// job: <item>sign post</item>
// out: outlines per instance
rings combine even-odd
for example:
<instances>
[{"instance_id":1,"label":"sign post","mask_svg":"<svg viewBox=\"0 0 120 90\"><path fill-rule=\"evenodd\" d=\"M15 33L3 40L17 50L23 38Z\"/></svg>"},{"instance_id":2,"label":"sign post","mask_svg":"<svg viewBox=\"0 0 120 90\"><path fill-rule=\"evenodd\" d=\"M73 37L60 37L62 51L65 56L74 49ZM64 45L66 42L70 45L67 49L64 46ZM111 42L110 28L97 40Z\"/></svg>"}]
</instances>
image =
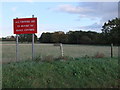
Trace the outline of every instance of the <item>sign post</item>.
<instances>
[{"instance_id":1,"label":"sign post","mask_svg":"<svg viewBox=\"0 0 120 90\"><path fill-rule=\"evenodd\" d=\"M32 34L32 61L34 58L34 34Z\"/></svg>"},{"instance_id":2,"label":"sign post","mask_svg":"<svg viewBox=\"0 0 120 90\"><path fill-rule=\"evenodd\" d=\"M14 24L14 34L16 34L16 61L18 61L18 56L19 58L18 53L18 34L32 34L32 61L34 58L34 34L37 33L37 18L34 18L34 15L32 15L32 18L18 18L20 19L17 18L13 20Z\"/></svg>"},{"instance_id":3,"label":"sign post","mask_svg":"<svg viewBox=\"0 0 120 90\"><path fill-rule=\"evenodd\" d=\"M16 34L16 61L18 61L18 56L19 58L18 53L18 34Z\"/></svg>"},{"instance_id":4,"label":"sign post","mask_svg":"<svg viewBox=\"0 0 120 90\"><path fill-rule=\"evenodd\" d=\"M34 34L32 34L32 61L34 58ZM32 18L34 18L34 15L32 15Z\"/></svg>"},{"instance_id":5,"label":"sign post","mask_svg":"<svg viewBox=\"0 0 120 90\"><path fill-rule=\"evenodd\" d=\"M18 34L16 34L16 61L18 61ZM18 19L17 17L16 19Z\"/></svg>"}]
</instances>

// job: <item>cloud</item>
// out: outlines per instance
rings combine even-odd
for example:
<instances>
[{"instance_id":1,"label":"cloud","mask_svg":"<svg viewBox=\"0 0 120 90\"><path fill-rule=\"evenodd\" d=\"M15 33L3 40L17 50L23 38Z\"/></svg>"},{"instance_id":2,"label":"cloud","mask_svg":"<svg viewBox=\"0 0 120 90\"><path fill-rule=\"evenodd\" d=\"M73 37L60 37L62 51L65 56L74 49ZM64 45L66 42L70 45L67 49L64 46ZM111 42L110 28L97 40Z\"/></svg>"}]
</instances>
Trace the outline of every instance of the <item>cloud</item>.
<instances>
[{"instance_id":1,"label":"cloud","mask_svg":"<svg viewBox=\"0 0 120 90\"><path fill-rule=\"evenodd\" d=\"M31 3L35 1L31 0L24 0L26 2L28 2Z\"/></svg>"},{"instance_id":2,"label":"cloud","mask_svg":"<svg viewBox=\"0 0 120 90\"><path fill-rule=\"evenodd\" d=\"M1 36L4 37L13 35L13 27L9 26L11 25L5 26L1 25L3 26L0 28L2 31L1 32Z\"/></svg>"},{"instance_id":3,"label":"cloud","mask_svg":"<svg viewBox=\"0 0 120 90\"><path fill-rule=\"evenodd\" d=\"M94 23L90 25L86 26L81 26L77 28L80 28L85 30L89 30L96 31L96 29L99 33L101 30L102 25L96 22L97 23Z\"/></svg>"},{"instance_id":4,"label":"cloud","mask_svg":"<svg viewBox=\"0 0 120 90\"><path fill-rule=\"evenodd\" d=\"M88 13L90 12L85 13L86 15L94 17L98 17L101 18L101 22L100 20L101 24L103 22L109 21L107 20L112 19L118 16L118 3L116 2L93 2L89 3L84 3L83 2L82 7L88 7L94 10L93 11L93 12Z\"/></svg>"},{"instance_id":5,"label":"cloud","mask_svg":"<svg viewBox=\"0 0 120 90\"><path fill-rule=\"evenodd\" d=\"M17 7L14 7L11 9L14 13L17 9Z\"/></svg>"},{"instance_id":6,"label":"cloud","mask_svg":"<svg viewBox=\"0 0 120 90\"><path fill-rule=\"evenodd\" d=\"M108 21L110 19L112 19L118 16L118 3L116 2L79 2L79 5L66 4L60 5L59 5L53 9L51 10L64 13L74 14L78 14L80 17L77 18L89 18L91 19L98 18L102 19L99 21L102 23Z\"/></svg>"},{"instance_id":7,"label":"cloud","mask_svg":"<svg viewBox=\"0 0 120 90\"><path fill-rule=\"evenodd\" d=\"M120 0L96 0L98 1L94 0L34 0L34 2L118 2ZM23 2L28 1L30 0L1 0L0 2Z\"/></svg>"},{"instance_id":8,"label":"cloud","mask_svg":"<svg viewBox=\"0 0 120 90\"><path fill-rule=\"evenodd\" d=\"M64 4L62 5L58 5L57 8L53 9L55 11L66 12L67 13L78 14L86 12L91 12L92 10L92 9L80 7L81 6L75 6L68 4Z\"/></svg>"},{"instance_id":9,"label":"cloud","mask_svg":"<svg viewBox=\"0 0 120 90\"><path fill-rule=\"evenodd\" d=\"M76 14L76 17L79 18L74 20L81 22L79 21L83 21L83 19L88 19L92 21L91 25L84 26L78 27L76 28L87 30L92 30L101 31L101 28L103 24L109 20L113 19L117 17L118 17L118 2L78 2L78 5L68 4L59 5L57 6L53 9L51 10L63 13Z\"/></svg>"}]
</instances>

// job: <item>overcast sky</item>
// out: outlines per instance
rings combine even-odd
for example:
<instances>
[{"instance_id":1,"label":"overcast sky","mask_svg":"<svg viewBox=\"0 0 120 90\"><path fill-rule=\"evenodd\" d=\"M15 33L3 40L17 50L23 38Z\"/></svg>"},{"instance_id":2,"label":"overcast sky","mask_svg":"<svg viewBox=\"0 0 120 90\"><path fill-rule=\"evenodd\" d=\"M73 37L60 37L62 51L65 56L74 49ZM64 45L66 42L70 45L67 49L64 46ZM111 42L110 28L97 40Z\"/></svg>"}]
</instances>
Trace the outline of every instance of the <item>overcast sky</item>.
<instances>
[{"instance_id":1,"label":"overcast sky","mask_svg":"<svg viewBox=\"0 0 120 90\"><path fill-rule=\"evenodd\" d=\"M2 27L0 27L0 30L2 30L2 35L0 35L1 38L1 36L4 37L14 35L13 32L13 19L17 17L20 18L28 17L29 19L33 15L38 18L38 31L37 35L39 38L42 33L43 32L47 32L62 31L67 32L70 30L81 30L86 31L90 30L92 31L101 32L102 25L109 20L113 19L117 17L118 17L118 3L116 2L36 2L30 1L32 2L3 2L2 5L1 10L2 8L2 19L0 22L1 24L2 22Z\"/></svg>"}]
</instances>

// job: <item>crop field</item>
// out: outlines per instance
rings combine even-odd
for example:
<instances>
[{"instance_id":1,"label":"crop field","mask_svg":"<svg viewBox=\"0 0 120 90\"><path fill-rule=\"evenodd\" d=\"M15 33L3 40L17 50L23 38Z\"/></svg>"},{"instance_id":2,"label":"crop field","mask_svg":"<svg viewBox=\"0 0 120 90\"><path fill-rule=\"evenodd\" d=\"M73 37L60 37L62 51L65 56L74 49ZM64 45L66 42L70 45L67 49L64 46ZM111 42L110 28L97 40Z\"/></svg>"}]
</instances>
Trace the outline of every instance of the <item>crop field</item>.
<instances>
[{"instance_id":1,"label":"crop field","mask_svg":"<svg viewBox=\"0 0 120 90\"><path fill-rule=\"evenodd\" d=\"M103 46L87 45L75 45L63 44L63 46L64 56L75 57L92 57L96 55L97 53L101 53L104 54L104 57L110 57L111 54L111 50L110 46ZM49 56L57 57L61 55L60 47L59 46L55 46L52 44L40 44L42 43L38 44L38 43L34 45L35 53L35 58L40 56L42 57L50 55ZM16 59L16 46L15 42L2 42L2 62L5 63L3 62L8 62L15 61ZM19 58L20 62L22 60L26 60L31 59L32 55L32 45L30 44L25 43L23 44L20 43L19 46ZM114 57L118 57L118 48L119 47L115 46L113 48L113 55Z\"/></svg>"}]
</instances>

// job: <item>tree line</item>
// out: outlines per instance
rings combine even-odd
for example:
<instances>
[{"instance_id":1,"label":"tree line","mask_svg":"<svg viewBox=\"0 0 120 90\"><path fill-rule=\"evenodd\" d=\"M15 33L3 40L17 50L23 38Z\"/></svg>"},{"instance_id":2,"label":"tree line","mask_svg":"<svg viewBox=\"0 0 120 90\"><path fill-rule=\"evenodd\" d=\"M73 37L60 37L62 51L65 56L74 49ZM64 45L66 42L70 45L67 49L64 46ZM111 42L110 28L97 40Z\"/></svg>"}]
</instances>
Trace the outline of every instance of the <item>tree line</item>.
<instances>
[{"instance_id":1,"label":"tree line","mask_svg":"<svg viewBox=\"0 0 120 90\"><path fill-rule=\"evenodd\" d=\"M114 18L116 19L109 20L107 23L106 21L102 27L101 31L102 31L101 33L90 31L81 31L83 30L77 31L70 31L66 33L62 32L62 31L51 33L50 32L42 33L42 34L39 39L39 42L44 43L57 43L72 44L101 44L108 45L112 43L115 45L118 45L120 42L120 19L118 18Z\"/></svg>"},{"instance_id":2,"label":"tree line","mask_svg":"<svg viewBox=\"0 0 120 90\"><path fill-rule=\"evenodd\" d=\"M108 22L105 22L104 25L103 24L101 31L103 32L99 33L94 31L95 32L91 31L81 31L83 30L75 31L70 31L66 33L65 33L61 31L50 33L51 32L42 33L40 37L38 38L34 33L35 38L34 36L34 39L36 43L37 41L41 43L56 43L71 44L94 44L109 45L112 43L115 45L119 45L120 41L120 18L114 18L116 19L108 20ZM32 34L19 34L19 41L22 42L32 42ZM15 40L15 37L12 36L10 40ZM2 38L3 41L7 39L3 38Z\"/></svg>"}]
</instances>

